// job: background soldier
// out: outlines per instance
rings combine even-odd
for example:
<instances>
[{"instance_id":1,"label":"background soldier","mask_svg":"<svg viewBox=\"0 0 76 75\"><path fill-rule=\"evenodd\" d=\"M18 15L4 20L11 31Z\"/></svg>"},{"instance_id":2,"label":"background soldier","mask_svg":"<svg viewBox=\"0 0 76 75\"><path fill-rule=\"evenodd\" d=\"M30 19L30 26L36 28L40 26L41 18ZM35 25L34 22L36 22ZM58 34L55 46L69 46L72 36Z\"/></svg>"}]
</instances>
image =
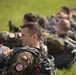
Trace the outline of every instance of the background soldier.
<instances>
[{"instance_id":1,"label":"background soldier","mask_svg":"<svg viewBox=\"0 0 76 75\"><path fill-rule=\"evenodd\" d=\"M72 40L72 39L68 37L68 31L70 30L71 24L70 26L70 21L65 19L60 20L57 24L57 31L58 35L62 40L64 43L64 47L62 51L58 54L55 56L55 63L58 68L70 66L75 62L76 58L75 56L76 56L74 53L71 52L75 49L76 42Z\"/></svg>"}]
</instances>

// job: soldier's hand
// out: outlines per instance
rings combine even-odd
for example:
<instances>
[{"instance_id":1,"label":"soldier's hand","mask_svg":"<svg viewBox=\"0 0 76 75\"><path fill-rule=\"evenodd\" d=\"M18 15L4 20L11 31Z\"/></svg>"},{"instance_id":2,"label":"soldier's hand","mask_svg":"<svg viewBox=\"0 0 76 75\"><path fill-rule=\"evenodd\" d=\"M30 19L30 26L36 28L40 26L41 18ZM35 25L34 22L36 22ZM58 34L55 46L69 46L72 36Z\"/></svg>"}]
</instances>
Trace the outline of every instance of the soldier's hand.
<instances>
[{"instance_id":1,"label":"soldier's hand","mask_svg":"<svg viewBox=\"0 0 76 75\"><path fill-rule=\"evenodd\" d=\"M5 50L4 52L3 50L3 55L6 56L10 54L11 54L12 50Z\"/></svg>"}]
</instances>

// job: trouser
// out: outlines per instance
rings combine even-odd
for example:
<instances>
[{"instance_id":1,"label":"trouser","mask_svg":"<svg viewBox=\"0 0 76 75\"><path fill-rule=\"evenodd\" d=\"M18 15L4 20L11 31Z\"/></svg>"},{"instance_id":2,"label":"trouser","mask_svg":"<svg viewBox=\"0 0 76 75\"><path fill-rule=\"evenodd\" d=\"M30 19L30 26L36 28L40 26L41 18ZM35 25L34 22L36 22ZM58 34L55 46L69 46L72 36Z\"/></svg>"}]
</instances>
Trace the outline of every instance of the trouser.
<instances>
[{"instance_id":1,"label":"trouser","mask_svg":"<svg viewBox=\"0 0 76 75\"><path fill-rule=\"evenodd\" d=\"M71 66L74 62L72 64L73 58L74 60L74 55L72 54L62 54L62 55L55 57L55 64L57 68L62 68Z\"/></svg>"}]
</instances>

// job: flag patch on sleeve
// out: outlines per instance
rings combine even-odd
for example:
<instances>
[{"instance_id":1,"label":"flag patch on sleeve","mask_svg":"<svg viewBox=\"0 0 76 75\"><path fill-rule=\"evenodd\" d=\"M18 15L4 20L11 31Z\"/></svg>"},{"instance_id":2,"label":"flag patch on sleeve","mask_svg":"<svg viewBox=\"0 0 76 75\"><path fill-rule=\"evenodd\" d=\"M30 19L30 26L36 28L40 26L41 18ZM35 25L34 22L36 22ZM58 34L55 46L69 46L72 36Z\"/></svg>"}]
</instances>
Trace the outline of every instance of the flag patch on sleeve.
<instances>
[{"instance_id":1,"label":"flag patch on sleeve","mask_svg":"<svg viewBox=\"0 0 76 75\"><path fill-rule=\"evenodd\" d=\"M15 36L15 34L10 34L9 36L10 38L14 38Z\"/></svg>"},{"instance_id":2,"label":"flag patch on sleeve","mask_svg":"<svg viewBox=\"0 0 76 75\"><path fill-rule=\"evenodd\" d=\"M22 59L26 61L27 59L27 57L26 56L22 56Z\"/></svg>"}]
</instances>

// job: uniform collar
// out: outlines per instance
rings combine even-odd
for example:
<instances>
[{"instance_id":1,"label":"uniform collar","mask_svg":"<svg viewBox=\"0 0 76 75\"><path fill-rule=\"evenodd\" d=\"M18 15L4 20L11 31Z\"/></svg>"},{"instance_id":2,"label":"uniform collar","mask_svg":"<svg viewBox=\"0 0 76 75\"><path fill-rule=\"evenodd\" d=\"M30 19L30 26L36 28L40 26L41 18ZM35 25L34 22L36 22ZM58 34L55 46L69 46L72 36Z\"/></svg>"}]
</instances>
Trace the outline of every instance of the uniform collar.
<instances>
[{"instance_id":1,"label":"uniform collar","mask_svg":"<svg viewBox=\"0 0 76 75\"><path fill-rule=\"evenodd\" d=\"M59 34L57 35L61 38L67 38L69 36L66 34Z\"/></svg>"}]
</instances>

